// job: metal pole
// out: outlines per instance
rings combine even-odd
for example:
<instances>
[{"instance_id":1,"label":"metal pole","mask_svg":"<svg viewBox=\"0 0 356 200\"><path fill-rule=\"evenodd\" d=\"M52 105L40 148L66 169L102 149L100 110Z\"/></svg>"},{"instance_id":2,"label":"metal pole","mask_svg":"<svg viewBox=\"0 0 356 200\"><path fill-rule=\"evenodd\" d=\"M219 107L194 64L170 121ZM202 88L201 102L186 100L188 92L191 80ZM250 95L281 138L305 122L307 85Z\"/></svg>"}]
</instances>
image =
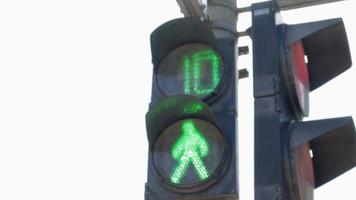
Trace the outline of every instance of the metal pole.
<instances>
[{"instance_id":1,"label":"metal pole","mask_svg":"<svg viewBox=\"0 0 356 200\"><path fill-rule=\"evenodd\" d=\"M237 34L236 30L237 18L238 10L236 6L236 0L208 0L208 6L207 11L208 19L212 26L216 37L219 38L232 38L236 39Z\"/></svg>"},{"instance_id":2,"label":"metal pole","mask_svg":"<svg viewBox=\"0 0 356 200\"><path fill-rule=\"evenodd\" d=\"M237 65L238 55L237 41L238 39L237 26L238 10L236 6L236 0L207 0L207 21L211 24L215 37L219 40L221 44L230 44L226 47L232 47L231 50L235 57L234 63L232 72L235 74L232 78L233 79L232 84L229 88L231 90L236 90L235 105L238 106L238 97L237 93L238 89L238 81L240 76ZM233 150L236 157L232 159L235 163L233 164L236 176L236 180L234 180L236 189L235 194L230 198L226 198L226 200L239 200L239 170L238 147L238 124L235 120L235 136L233 137L235 141L235 147ZM243 71L241 78L247 77L249 72ZM237 107L234 107L234 112L238 111ZM220 199L225 199L224 197Z\"/></svg>"}]
</instances>

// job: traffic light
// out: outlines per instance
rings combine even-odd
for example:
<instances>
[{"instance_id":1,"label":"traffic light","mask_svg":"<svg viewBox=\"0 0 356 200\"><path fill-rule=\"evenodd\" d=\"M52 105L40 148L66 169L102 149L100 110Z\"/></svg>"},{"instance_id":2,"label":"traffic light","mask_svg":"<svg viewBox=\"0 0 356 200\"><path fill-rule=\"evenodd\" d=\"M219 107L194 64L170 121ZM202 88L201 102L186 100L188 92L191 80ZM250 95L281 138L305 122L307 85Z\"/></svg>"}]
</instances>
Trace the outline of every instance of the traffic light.
<instances>
[{"instance_id":1,"label":"traffic light","mask_svg":"<svg viewBox=\"0 0 356 200\"><path fill-rule=\"evenodd\" d=\"M236 81L235 60L235 38L215 38L211 26L197 18L181 18L167 22L156 29L151 35L151 47L153 67L152 92L150 107L146 115L147 136L149 144L147 181L145 191L145 199L149 200L210 199L217 199L236 200L238 196L236 119L237 119L235 92Z\"/></svg>"},{"instance_id":2,"label":"traffic light","mask_svg":"<svg viewBox=\"0 0 356 200\"><path fill-rule=\"evenodd\" d=\"M351 67L351 58L346 33L342 19L335 19L292 25L281 24L279 9L274 2L265 2L252 5L252 24L251 35L253 43L254 96L255 100L255 200L312 200L314 190L352 168L356 165L356 135L352 117L346 117L309 121L302 121L309 113L309 93L315 90ZM333 107L331 100L325 100Z\"/></svg>"}]
</instances>

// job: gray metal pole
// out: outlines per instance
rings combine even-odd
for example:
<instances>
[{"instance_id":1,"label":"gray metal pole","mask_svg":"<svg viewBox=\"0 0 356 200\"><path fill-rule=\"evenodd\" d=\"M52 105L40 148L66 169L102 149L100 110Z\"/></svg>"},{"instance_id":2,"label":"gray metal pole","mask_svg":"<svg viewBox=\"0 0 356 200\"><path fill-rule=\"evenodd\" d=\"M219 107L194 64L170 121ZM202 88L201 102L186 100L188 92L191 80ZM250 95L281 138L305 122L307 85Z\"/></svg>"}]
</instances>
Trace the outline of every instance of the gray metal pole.
<instances>
[{"instance_id":1,"label":"gray metal pole","mask_svg":"<svg viewBox=\"0 0 356 200\"><path fill-rule=\"evenodd\" d=\"M237 13L236 0L208 0L208 6L207 11L208 19L212 26L216 37L219 38L232 38L236 39L237 35L236 27L237 21Z\"/></svg>"}]
</instances>

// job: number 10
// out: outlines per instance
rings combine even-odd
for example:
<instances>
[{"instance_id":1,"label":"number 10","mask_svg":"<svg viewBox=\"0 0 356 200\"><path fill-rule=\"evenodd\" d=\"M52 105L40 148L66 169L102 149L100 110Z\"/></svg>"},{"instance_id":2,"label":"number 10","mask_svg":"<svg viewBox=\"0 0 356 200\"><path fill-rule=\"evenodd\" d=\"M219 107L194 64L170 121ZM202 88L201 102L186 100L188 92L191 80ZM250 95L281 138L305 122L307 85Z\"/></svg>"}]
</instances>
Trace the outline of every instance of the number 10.
<instances>
[{"instance_id":1,"label":"number 10","mask_svg":"<svg viewBox=\"0 0 356 200\"><path fill-rule=\"evenodd\" d=\"M184 94L189 94L196 95L199 97L206 96L210 94L215 90L218 85L220 81L219 66L220 68L220 60L216 52L212 50L202 50L204 51L199 51L193 54L190 59L188 56L183 57L183 74ZM202 82L202 75L203 67L211 67L211 70L207 69L211 72L210 77L211 75L210 83L204 86Z\"/></svg>"}]
</instances>

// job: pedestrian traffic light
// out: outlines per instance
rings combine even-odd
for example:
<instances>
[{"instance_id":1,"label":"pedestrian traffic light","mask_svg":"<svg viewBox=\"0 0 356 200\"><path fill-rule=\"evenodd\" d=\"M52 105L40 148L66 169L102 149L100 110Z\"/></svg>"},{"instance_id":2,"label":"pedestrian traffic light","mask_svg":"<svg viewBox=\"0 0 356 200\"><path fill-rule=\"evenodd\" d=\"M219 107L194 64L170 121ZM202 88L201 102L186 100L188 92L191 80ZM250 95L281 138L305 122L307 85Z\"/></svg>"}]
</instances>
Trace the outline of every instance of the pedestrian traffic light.
<instances>
[{"instance_id":1,"label":"pedestrian traffic light","mask_svg":"<svg viewBox=\"0 0 356 200\"><path fill-rule=\"evenodd\" d=\"M235 62L235 39L227 38L215 38L211 26L197 18L183 18L170 21L157 28L151 35L151 47L153 67L152 92L150 107L146 117L147 136L149 144L148 161L148 173L145 191L145 200L215 199L237 200L238 196L237 159L236 117L235 86L236 79Z\"/></svg>"},{"instance_id":2,"label":"pedestrian traffic light","mask_svg":"<svg viewBox=\"0 0 356 200\"><path fill-rule=\"evenodd\" d=\"M277 6L274 2L265 2L252 5L252 24L251 35L253 43L254 96L255 100L255 200L270 200L274 199L287 200L312 200L314 190L352 168L356 166L356 137L354 124L351 117L346 117L309 121L302 120L309 115L309 93L315 90L351 67L351 59L347 37L342 19L335 19L292 25L288 25L281 22L281 15Z\"/></svg>"},{"instance_id":3,"label":"pedestrian traffic light","mask_svg":"<svg viewBox=\"0 0 356 200\"><path fill-rule=\"evenodd\" d=\"M228 152L228 144L214 118L214 116L207 104L192 96L184 95L178 95L165 98L150 109L146 116L147 124L147 131L152 152L151 157L152 165L156 173L166 186L174 191L188 192L193 192L201 187L203 188L210 183L216 181L215 172L219 172L225 166Z\"/></svg>"}]
</instances>

